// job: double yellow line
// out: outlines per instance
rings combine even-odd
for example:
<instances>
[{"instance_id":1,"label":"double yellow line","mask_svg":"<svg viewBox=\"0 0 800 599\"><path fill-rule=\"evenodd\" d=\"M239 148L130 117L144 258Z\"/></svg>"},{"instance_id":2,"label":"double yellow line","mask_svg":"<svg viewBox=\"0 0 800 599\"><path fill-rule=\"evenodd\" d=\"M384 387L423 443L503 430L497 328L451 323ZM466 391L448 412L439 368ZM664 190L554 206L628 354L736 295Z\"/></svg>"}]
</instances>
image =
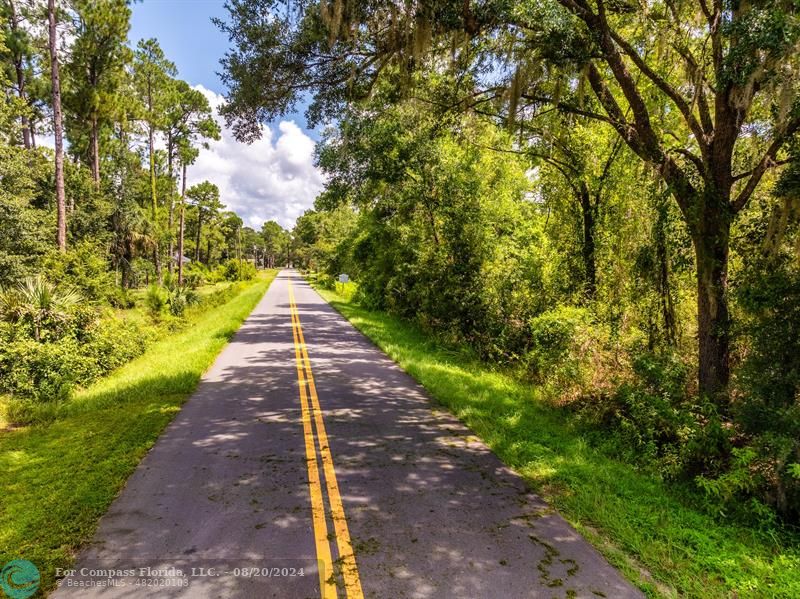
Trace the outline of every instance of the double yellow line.
<instances>
[{"instance_id":1,"label":"double yellow line","mask_svg":"<svg viewBox=\"0 0 800 599\"><path fill-rule=\"evenodd\" d=\"M337 599L337 592L321 477L317 452L318 448L338 553L337 561L340 565L347 599L364 599L348 528L336 478L334 466L317 393L291 282L289 280L288 289L301 408L312 510L312 518L319 569L321 595L322 599Z\"/></svg>"}]
</instances>

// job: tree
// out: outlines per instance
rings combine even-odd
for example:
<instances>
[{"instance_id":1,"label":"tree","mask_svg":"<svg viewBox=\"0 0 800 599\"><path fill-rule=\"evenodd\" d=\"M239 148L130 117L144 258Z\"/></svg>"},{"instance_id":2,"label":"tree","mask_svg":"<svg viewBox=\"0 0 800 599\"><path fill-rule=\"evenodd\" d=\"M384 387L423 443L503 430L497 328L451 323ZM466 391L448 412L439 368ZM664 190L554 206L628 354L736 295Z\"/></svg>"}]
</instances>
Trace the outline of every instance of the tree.
<instances>
[{"instance_id":1,"label":"tree","mask_svg":"<svg viewBox=\"0 0 800 599\"><path fill-rule=\"evenodd\" d=\"M0 138L0 214L0 287L11 287L34 272L42 257L52 246L52 219L46 204L34 205L39 196L43 181L49 179L52 166L50 159L41 151L26 149L17 143L8 143L17 137L20 123L19 112L26 109L18 103L0 102L0 131L9 133L8 137ZM0 70L0 86L5 88L8 83L5 73ZM3 42L0 38L0 55L4 52Z\"/></svg>"},{"instance_id":2,"label":"tree","mask_svg":"<svg viewBox=\"0 0 800 599\"><path fill-rule=\"evenodd\" d=\"M279 258L284 254L283 247L288 233L275 221L267 221L262 226L260 233L264 248L266 263L266 267L273 268L279 263Z\"/></svg>"},{"instance_id":3,"label":"tree","mask_svg":"<svg viewBox=\"0 0 800 599\"><path fill-rule=\"evenodd\" d=\"M195 261L200 262L202 235L203 226L204 222L210 222L219 212L224 207L219 199L219 188L214 184L207 181L204 181L193 186L187 190L186 195L195 207L197 214L197 219L195 245ZM209 264L211 257L209 251L206 255L206 263Z\"/></svg>"},{"instance_id":4,"label":"tree","mask_svg":"<svg viewBox=\"0 0 800 599\"><path fill-rule=\"evenodd\" d=\"M220 128L213 116L212 110L207 99L200 91L192 89L185 81L176 80L173 86L167 114L167 149L168 173L171 183L173 179L173 164L177 160L181 167L182 192L181 197L179 235L179 282L182 282L183 215L185 199L187 166L194 162L198 152L192 147L199 140L201 147L207 148L209 139L219 140L220 136ZM169 252L170 256L169 269L172 271L174 203L173 193L169 195L169 219L168 223L170 234Z\"/></svg>"},{"instance_id":5,"label":"tree","mask_svg":"<svg viewBox=\"0 0 800 599\"><path fill-rule=\"evenodd\" d=\"M131 12L127 0L111 0L99 3L89 0L72 0L76 19L75 39L65 68L70 84L65 100L70 115L76 122L69 128L71 150L76 153L85 153L91 166L92 177L96 188L100 186L100 139L101 129L118 109L118 93L121 82L125 74L124 69L130 58L130 51L126 44ZM83 143L88 129L88 147Z\"/></svg>"},{"instance_id":6,"label":"tree","mask_svg":"<svg viewBox=\"0 0 800 599\"><path fill-rule=\"evenodd\" d=\"M13 86L21 104L24 108L19 116L22 127L22 137L24 148L29 149L35 147L35 136L33 128L33 114L32 107L36 97L28 92L32 84L38 87L39 80L33 72L32 65L36 53L33 40L26 23L31 17L27 6L18 6L17 0L5 0L0 6L0 16L3 22L3 36L5 40L5 45L0 60L5 68L11 70L8 79L13 82Z\"/></svg>"},{"instance_id":7,"label":"tree","mask_svg":"<svg viewBox=\"0 0 800 599\"><path fill-rule=\"evenodd\" d=\"M429 66L437 70L448 64L458 85L439 86L437 103L449 110L466 110L511 123L531 121L550 109L594 119L612 128L636 156L655 170L673 196L691 235L695 252L700 391L725 405L724 393L729 380L730 318L728 303L728 266L732 222L747 205L767 171L785 162L779 154L790 136L800 128L800 106L796 96L799 32L796 3L665 2L642 8L582 0L527 1L516 5L497 0L479 4L451 0L434 6L352 3L347 11L317 15L317 5L308 5L302 18L278 15L268 0L240 0L230 5L232 24L219 23L236 46L222 59L230 95L224 111L239 139L251 139L259 134L260 121L282 114L309 91L315 96L308 113L313 121L335 116L343 104L369 96L377 81L394 66L407 73ZM399 98L410 94L412 77L395 75Z\"/></svg>"},{"instance_id":8,"label":"tree","mask_svg":"<svg viewBox=\"0 0 800 599\"><path fill-rule=\"evenodd\" d=\"M164 126L164 116L169 98L170 78L176 75L175 65L167 59L157 41L151 38L138 43L134 58L133 73L136 86L144 105L145 113L143 118L148 134L148 153L150 176L151 206L151 215L155 236L158 237L158 205L155 150L155 133ZM156 244L154 252L154 263L159 279L161 275L161 269L158 246Z\"/></svg>"},{"instance_id":9,"label":"tree","mask_svg":"<svg viewBox=\"0 0 800 599\"><path fill-rule=\"evenodd\" d=\"M184 240L185 230L185 213L187 192L186 181L187 183L186 170L187 165L193 163L199 153L198 150L185 143L179 146L179 156L182 166L181 189L181 194L179 214L178 249L178 281L179 285L183 285Z\"/></svg>"},{"instance_id":10,"label":"tree","mask_svg":"<svg viewBox=\"0 0 800 599\"><path fill-rule=\"evenodd\" d=\"M584 122L572 122L570 127L562 123L549 121L543 126L539 122L535 128L527 127L525 131L530 135L526 153L536 161L541 162L561 175L572 193L574 202L580 210L582 227L581 248L585 281L584 288L587 299L594 299L597 290L596 241L598 222L605 195L613 182L613 168L620 155L622 143L618 137L611 140L585 119L580 119Z\"/></svg>"},{"instance_id":11,"label":"tree","mask_svg":"<svg viewBox=\"0 0 800 599\"><path fill-rule=\"evenodd\" d=\"M791 135L800 128L800 105L794 92L798 77L786 70L797 58L800 28L791 24L798 7L790 3L760 4L739 4L727 11L722 2L665 3L657 13L637 12L632 28L630 15L611 10L600 0L594 8L582 0L558 0L583 28L582 35L598 58L585 57L582 63L590 86L603 112L594 116L609 124L641 160L653 165L674 196L692 236L696 256L697 280L700 391L714 397L725 391L729 380L730 318L728 304L728 264L731 225L739 212L746 206L767 170L779 164L777 155ZM673 118L659 119L659 108L668 103ZM648 100L652 96L659 98L657 103ZM665 52L654 51L663 44Z\"/></svg>"},{"instance_id":12,"label":"tree","mask_svg":"<svg viewBox=\"0 0 800 599\"><path fill-rule=\"evenodd\" d=\"M66 252L66 206L65 197L64 174L63 132L62 121L61 90L59 72L57 18L55 0L48 0L48 33L52 91L53 124L55 143L55 183L57 214L57 248L62 252Z\"/></svg>"},{"instance_id":13,"label":"tree","mask_svg":"<svg viewBox=\"0 0 800 599\"><path fill-rule=\"evenodd\" d=\"M243 220L233 212L228 211L220 214L220 228L224 238L225 246L225 259L235 259L241 262L242 258L242 238Z\"/></svg>"}]
</instances>

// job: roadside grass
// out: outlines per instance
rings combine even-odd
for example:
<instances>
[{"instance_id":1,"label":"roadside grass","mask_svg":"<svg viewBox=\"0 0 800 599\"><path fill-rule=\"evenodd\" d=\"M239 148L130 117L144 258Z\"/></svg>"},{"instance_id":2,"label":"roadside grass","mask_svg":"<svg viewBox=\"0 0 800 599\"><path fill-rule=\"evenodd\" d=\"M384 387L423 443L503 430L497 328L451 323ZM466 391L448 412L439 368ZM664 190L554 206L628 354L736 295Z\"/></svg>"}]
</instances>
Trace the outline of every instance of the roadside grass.
<instances>
[{"instance_id":1,"label":"roadside grass","mask_svg":"<svg viewBox=\"0 0 800 599\"><path fill-rule=\"evenodd\" d=\"M51 590L55 584L55 569L71 567L77 549L93 535L98 521L142 458L196 387L200 378L260 299L278 272L268 271L224 304L190 316L187 327L154 343L145 353L77 394L61 409L58 419L50 423L0 433L0 564L15 558L31 560L42 573L42 593Z\"/></svg>"},{"instance_id":2,"label":"roadside grass","mask_svg":"<svg viewBox=\"0 0 800 599\"><path fill-rule=\"evenodd\" d=\"M737 522L728 522L704 509L702 496L689 488L668 484L625 463L612 459L590 444L562 411L546 401L541 391L507 373L496 371L472 358L467 350L445 347L413 325L383 313L369 311L333 290L317 289L328 302L426 388L434 399L448 408L486 442L504 462L522 475L528 483L649 597L775 597L800 598L800 537L785 531L759 531Z\"/></svg>"}]
</instances>

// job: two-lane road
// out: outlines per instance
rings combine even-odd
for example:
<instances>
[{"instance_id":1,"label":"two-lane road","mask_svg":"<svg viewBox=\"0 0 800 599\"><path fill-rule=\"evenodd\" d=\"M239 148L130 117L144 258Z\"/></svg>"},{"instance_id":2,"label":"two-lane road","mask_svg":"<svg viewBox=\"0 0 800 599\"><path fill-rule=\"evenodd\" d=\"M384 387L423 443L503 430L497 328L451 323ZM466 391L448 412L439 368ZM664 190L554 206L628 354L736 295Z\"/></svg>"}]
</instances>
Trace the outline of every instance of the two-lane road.
<instances>
[{"instance_id":1,"label":"two-lane road","mask_svg":"<svg viewBox=\"0 0 800 599\"><path fill-rule=\"evenodd\" d=\"M641 597L633 587L455 418L433 405L420 386L335 312L295 271L284 270L203 379L199 387L130 478L124 490L101 521L93 543L79 554L76 573L63 579L55 597L147 597L404 598Z\"/></svg>"}]
</instances>

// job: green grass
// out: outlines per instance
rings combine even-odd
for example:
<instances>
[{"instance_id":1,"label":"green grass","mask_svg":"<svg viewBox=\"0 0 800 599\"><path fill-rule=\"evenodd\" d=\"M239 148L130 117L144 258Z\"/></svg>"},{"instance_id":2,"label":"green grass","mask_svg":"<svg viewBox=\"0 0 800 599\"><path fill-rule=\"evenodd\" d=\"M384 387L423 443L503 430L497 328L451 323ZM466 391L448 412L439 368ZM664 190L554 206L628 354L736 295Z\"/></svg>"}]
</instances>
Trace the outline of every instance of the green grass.
<instances>
[{"instance_id":1,"label":"green grass","mask_svg":"<svg viewBox=\"0 0 800 599\"><path fill-rule=\"evenodd\" d=\"M444 347L414 326L385 314L368 311L336 292L319 289L324 298L428 390L431 396L459 417L571 523L635 584L651 597L800 597L800 538L784 532L762 532L714 516L702 508L702 497L686 488L671 486L593 448L562 412L547 402L539 389L476 361L467 351Z\"/></svg>"},{"instance_id":2,"label":"green grass","mask_svg":"<svg viewBox=\"0 0 800 599\"><path fill-rule=\"evenodd\" d=\"M58 419L49 424L0 433L0 564L18 557L34 562L42 573L42 589L49 590L55 583L54 572L56 567L67 568L72 564L76 550L93 535L97 523L139 462L196 387L200 378L265 292L277 271L271 271L246 287L228 302L202 313L190 316L191 326L157 341L144 354L78 394L60 410Z\"/></svg>"}]
</instances>

